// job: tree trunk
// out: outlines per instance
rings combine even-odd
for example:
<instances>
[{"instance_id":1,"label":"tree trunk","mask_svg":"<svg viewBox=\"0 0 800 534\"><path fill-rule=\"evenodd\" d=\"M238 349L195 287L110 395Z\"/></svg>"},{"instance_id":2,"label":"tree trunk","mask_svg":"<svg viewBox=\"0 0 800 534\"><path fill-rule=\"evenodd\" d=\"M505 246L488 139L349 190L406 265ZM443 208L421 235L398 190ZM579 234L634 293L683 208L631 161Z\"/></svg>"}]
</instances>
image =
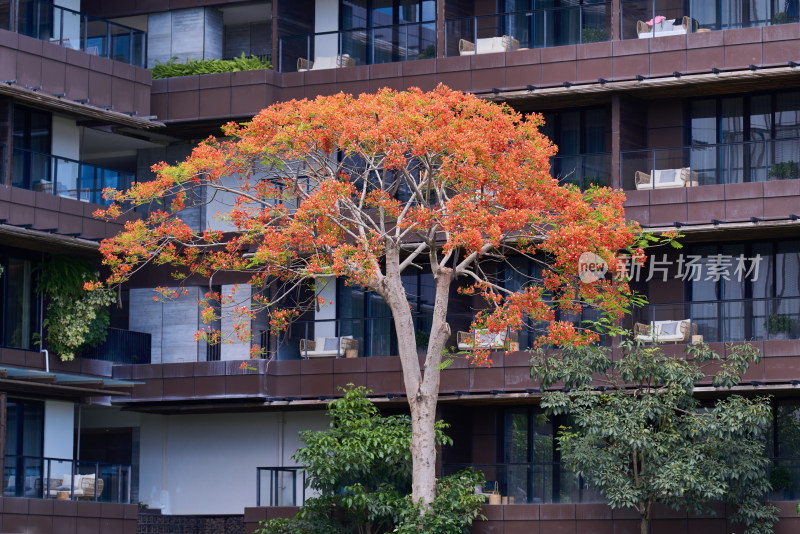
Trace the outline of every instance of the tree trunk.
<instances>
[{"instance_id":1,"label":"tree trunk","mask_svg":"<svg viewBox=\"0 0 800 534\"><path fill-rule=\"evenodd\" d=\"M650 519L648 515L648 517L642 516L640 526L640 534L649 534L650 530Z\"/></svg>"},{"instance_id":2,"label":"tree trunk","mask_svg":"<svg viewBox=\"0 0 800 534\"><path fill-rule=\"evenodd\" d=\"M412 479L412 497L415 501L419 501L424 505L430 504L435 496L436 476L436 469L435 417L437 400L436 396L419 396L413 399L409 398L410 409L411 413L412 431L411 449L413 466Z\"/></svg>"},{"instance_id":3,"label":"tree trunk","mask_svg":"<svg viewBox=\"0 0 800 534\"><path fill-rule=\"evenodd\" d=\"M412 457L412 499L427 507L435 498L436 470L435 416L439 390L442 352L450 335L450 329L446 319L450 285L453 279L452 269L439 269L436 278L436 294L428 349L424 362L424 377L416 348L414 321L399 271L399 248L386 246L386 277L376 290L384 299L391 309L398 338L398 350L402 368L404 384L410 408L412 427L411 449Z\"/></svg>"}]
</instances>

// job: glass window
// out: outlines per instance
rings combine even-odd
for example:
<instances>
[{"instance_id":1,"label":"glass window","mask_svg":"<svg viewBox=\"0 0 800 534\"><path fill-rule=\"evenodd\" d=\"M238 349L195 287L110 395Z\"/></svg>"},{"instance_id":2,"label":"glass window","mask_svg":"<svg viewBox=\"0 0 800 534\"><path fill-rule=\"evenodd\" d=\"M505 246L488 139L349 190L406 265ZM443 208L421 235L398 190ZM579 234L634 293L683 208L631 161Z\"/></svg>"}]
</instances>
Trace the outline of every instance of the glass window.
<instances>
[{"instance_id":1,"label":"glass window","mask_svg":"<svg viewBox=\"0 0 800 534\"><path fill-rule=\"evenodd\" d=\"M704 144L708 145L717 143L716 106L716 101L712 99L696 100L691 103L691 138L692 144Z\"/></svg>"},{"instance_id":2,"label":"glass window","mask_svg":"<svg viewBox=\"0 0 800 534\"><path fill-rule=\"evenodd\" d=\"M5 270L0 278L0 302L4 308L0 312L3 319L3 335L2 344L5 346L29 350L33 350L33 335L37 330L37 300L34 293L33 264L31 260L12 257L8 257L4 259L0 258L0 263Z\"/></svg>"}]
</instances>

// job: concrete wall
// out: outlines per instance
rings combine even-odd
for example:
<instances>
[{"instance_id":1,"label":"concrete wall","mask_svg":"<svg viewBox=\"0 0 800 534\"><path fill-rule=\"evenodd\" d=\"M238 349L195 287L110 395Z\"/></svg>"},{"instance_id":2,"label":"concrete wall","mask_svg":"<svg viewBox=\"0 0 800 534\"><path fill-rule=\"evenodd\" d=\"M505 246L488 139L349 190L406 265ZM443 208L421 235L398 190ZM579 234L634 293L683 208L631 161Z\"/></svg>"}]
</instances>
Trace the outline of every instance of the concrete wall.
<instances>
[{"instance_id":1,"label":"concrete wall","mask_svg":"<svg viewBox=\"0 0 800 534\"><path fill-rule=\"evenodd\" d=\"M242 514L243 507L256 506L256 467L296 465L291 458L300 444L298 434L300 430L327 428L328 422L322 411L308 412L171 415L134 414L113 410L86 409L83 418L83 428L92 428L140 426L140 500L166 514Z\"/></svg>"},{"instance_id":2,"label":"concrete wall","mask_svg":"<svg viewBox=\"0 0 800 534\"><path fill-rule=\"evenodd\" d=\"M339 4L338 0L315 0L315 33L334 31L339 30ZM331 34L315 37L314 50L314 57L336 56L338 49L338 34Z\"/></svg>"},{"instance_id":3,"label":"concrete wall","mask_svg":"<svg viewBox=\"0 0 800 534\"><path fill-rule=\"evenodd\" d=\"M74 403L68 402L45 400L44 445L43 453L45 457L68 459L72 459L74 451L74 436L75 418Z\"/></svg>"},{"instance_id":4,"label":"concrete wall","mask_svg":"<svg viewBox=\"0 0 800 534\"><path fill-rule=\"evenodd\" d=\"M224 336L232 342L221 345L221 360L245 360L250 358L250 347L251 345L249 341L239 341L236 334L235 326L244 324L244 328L250 329L250 320L248 317L243 323L242 319L234 315L234 308L240 306L245 306L250 307L251 297L251 289L249 285L245 284L238 285L234 295L235 301L222 307L221 330ZM222 291L223 295L228 295L233 291L234 285L222 285Z\"/></svg>"},{"instance_id":5,"label":"concrete wall","mask_svg":"<svg viewBox=\"0 0 800 534\"><path fill-rule=\"evenodd\" d=\"M52 117L52 134L51 151L53 155L78 160L80 156L80 129L77 125L75 119L55 114Z\"/></svg>"},{"instance_id":6,"label":"concrete wall","mask_svg":"<svg viewBox=\"0 0 800 534\"><path fill-rule=\"evenodd\" d=\"M315 324L315 337L336 337L336 322L332 319L336 319L336 281L334 277L328 277L326 278L317 280L317 297L323 299L324 303L319 305L315 311L315 320L319 321L326 320L330 321Z\"/></svg>"},{"instance_id":7,"label":"concrete wall","mask_svg":"<svg viewBox=\"0 0 800 534\"><path fill-rule=\"evenodd\" d=\"M177 56L180 63L188 59L218 59L222 57L223 45L223 20L222 13L218 9L198 7L151 14L148 21L147 39L148 43L148 67L154 66L156 59L162 63L169 61L171 57Z\"/></svg>"},{"instance_id":8,"label":"concrete wall","mask_svg":"<svg viewBox=\"0 0 800 534\"><path fill-rule=\"evenodd\" d=\"M188 294L167 302L159 302L152 300L156 293L150 288L130 289L130 311L129 328L134 331L145 332L152 334L151 346L151 363L189 362L198 361L198 343L194 341L194 333L198 330L200 323L198 301L202 294L202 289L197 287L188 287Z\"/></svg>"}]
</instances>

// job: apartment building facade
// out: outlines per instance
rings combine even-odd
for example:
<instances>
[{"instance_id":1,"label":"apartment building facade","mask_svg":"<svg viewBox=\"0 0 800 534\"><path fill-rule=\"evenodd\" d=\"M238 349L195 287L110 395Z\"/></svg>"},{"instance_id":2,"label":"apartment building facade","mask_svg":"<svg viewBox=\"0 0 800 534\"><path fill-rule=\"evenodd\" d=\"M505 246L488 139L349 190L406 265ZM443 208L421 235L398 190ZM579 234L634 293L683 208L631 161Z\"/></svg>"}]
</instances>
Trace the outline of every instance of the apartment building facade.
<instances>
[{"instance_id":1,"label":"apartment building facade","mask_svg":"<svg viewBox=\"0 0 800 534\"><path fill-rule=\"evenodd\" d=\"M192 336L203 325L195 302L209 287L198 282L181 301L154 302L152 288L170 284L168 274L154 270L133 279L112 308L108 340L67 363L40 351L36 343L48 306L36 289L37 266L52 255L80 257L99 265L98 241L119 231L123 222L102 222L91 215L103 203L102 188L151 179L151 164L184 159L194 144L230 120L243 121L271 103L328 94L373 92L383 87L432 89L440 83L546 117L545 132L560 148L550 165L554 176L582 187L604 185L625 190L627 217L654 231L680 229L685 249L655 256L634 276L633 284L651 303L635 311L629 325L689 321L692 332L724 354L726 342L751 341L765 356L745 377L745 394L772 394L775 415L768 444L774 467L790 479L770 496L782 509L776 532L792 532L799 526L793 508L800 495L800 182L800 13L796 0L703 1L687 0L470 0L297 0L290 2L35 0L12 0L0 3L0 142L2 149L0 200L0 314L0 403L4 476L1 532L67 532L135 531L137 520L156 523L207 515L252 530L258 519L289 513L303 500L302 472L293 460L299 430L325 428L324 406L346 383L369 386L382 408L403 411L405 400L392 322L381 298L331 279L319 292L330 305L304 315L284 336L274 337L262 322L253 321L253 342L269 356L241 370L251 344L206 345ZM497 353L491 369L470 367L462 358L443 372L439 407L456 444L443 450L439 462L443 475L469 465L482 470L505 497L472 532L627 532L639 528L635 516L608 508L594 491L561 464L554 439L562 420L544 415L525 352ZM148 68L171 60L232 58L243 54L271 60L272 69L153 79ZM659 510L654 527L668 532L735 531L721 506L714 517ZM356 352L312 359L301 351L301 341L347 336L358 340ZM421 328L430 323L432 280L416 274L404 277ZM467 330L477 302L461 297L451 304L452 331ZM220 200L185 215L194 228L219 227ZM161 511L162 519L139 519L136 502ZM678 355L690 338L663 346ZM533 274L534 267L520 260L514 269ZM530 333L520 332L519 347L529 346ZM702 396L719 395L710 385L701 385ZM232 278L220 281L218 290L243 281ZM497 275L515 283L511 272Z\"/></svg>"}]
</instances>

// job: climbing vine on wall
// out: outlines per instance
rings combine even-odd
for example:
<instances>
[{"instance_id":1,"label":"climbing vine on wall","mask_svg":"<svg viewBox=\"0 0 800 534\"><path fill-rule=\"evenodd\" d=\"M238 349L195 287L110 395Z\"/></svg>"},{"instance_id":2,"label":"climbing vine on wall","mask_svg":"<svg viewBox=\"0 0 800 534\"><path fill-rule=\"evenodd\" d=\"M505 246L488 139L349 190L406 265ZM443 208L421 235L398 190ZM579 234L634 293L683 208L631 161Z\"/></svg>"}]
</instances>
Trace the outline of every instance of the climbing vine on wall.
<instances>
[{"instance_id":1,"label":"climbing vine on wall","mask_svg":"<svg viewBox=\"0 0 800 534\"><path fill-rule=\"evenodd\" d=\"M108 307L115 301L115 293L108 291L85 291L84 284L98 280L99 273L93 271L90 263L84 259L66 256L52 255L44 261L39 269L37 292L44 296L46 304L45 317L42 324L45 332L43 347L55 353L63 360L73 360L76 353L86 346L94 346L105 340L110 318Z\"/></svg>"}]
</instances>

